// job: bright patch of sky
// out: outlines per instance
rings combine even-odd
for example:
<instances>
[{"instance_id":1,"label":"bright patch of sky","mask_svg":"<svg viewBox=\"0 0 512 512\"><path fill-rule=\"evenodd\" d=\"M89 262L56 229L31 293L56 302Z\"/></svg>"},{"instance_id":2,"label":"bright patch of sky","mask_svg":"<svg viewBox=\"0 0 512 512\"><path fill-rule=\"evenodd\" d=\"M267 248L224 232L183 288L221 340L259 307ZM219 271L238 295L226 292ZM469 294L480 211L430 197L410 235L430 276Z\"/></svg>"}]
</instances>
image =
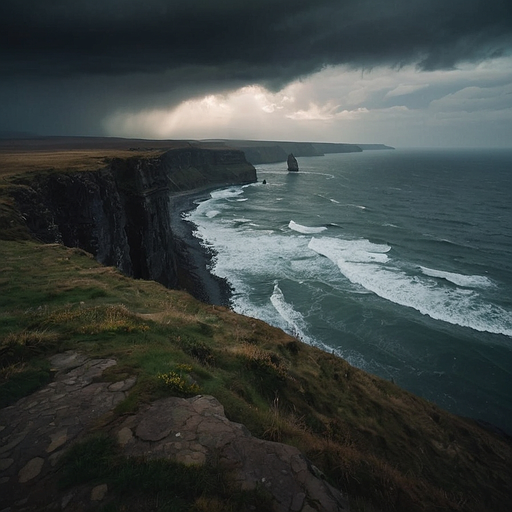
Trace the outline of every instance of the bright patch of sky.
<instances>
[{"instance_id":1,"label":"bright patch of sky","mask_svg":"<svg viewBox=\"0 0 512 512\"><path fill-rule=\"evenodd\" d=\"M107 134L129 137L188 139L220 138L298 140L365 143L379 142L402 147L411 146L509 146L512 139L512 57L503 57L476 64L460 65L454 70L420 71L412 66L395 69L380 67L361 71L342 66L328 67L317 73L291 83L278 92L272 92L259 85L251 85L220 94L212 94L187 100L173 108L160 108L132 111L119 111L103 120Z\"/></svg>"}]
</instances>

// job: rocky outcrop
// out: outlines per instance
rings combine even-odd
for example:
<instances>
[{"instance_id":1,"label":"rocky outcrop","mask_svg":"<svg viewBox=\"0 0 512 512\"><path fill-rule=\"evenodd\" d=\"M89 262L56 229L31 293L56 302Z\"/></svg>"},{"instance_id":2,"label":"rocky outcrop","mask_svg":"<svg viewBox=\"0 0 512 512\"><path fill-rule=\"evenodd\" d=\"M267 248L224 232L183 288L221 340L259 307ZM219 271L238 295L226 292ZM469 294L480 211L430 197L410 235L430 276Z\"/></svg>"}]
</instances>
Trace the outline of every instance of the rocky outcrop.
<instances>
[{"instance_id":1,"label":"rocky outcrop","mask_svg":"<svg viewBox=\"0 0 512 512\"><path fill-rule=\"evenodd\" d=\"M205 149L192 146L188 148L173 149L155 157L114 159L103 169L95 172L52 173L38 174L31 178L16 178L13 193L18 208L35 237L47 243L61 243L70 247L79 247L91 253L102 264L115 266L129 276L157 281L168 287L180 287L180 262L176 255L177 243L171 228L171 194L195 189L245 183L256 181L256 170L245 159L243 152L229 149Z\"/></svg>"},{"instance_id":2,"label":"rocky outcrop","mask_svg":"<svg viewBox=\"0 0 512 512\"><path fill-rule=\"evenodd\" d=\"M299 170L298 163L296 159L293 154L294 153L290 153L287 158L287 165L288 171L294 172L298 172Z\"/></svg>"},{"instance_id":3,"label":"rocky outcrop","mask_svg":"<svg viewBox=\"0 0 512 512\"><path fill-rule=\"evenodd\" d=\"M243 425L231 422L225 416L223 407L214 397L199 395L188 399L173 397L158 400L137 414L127 417L116 429L117 438L126 455L154 459L168 458L186 464L204 464L214 453L224 468L230 471L237 486L245 490L264 488L273 498L273 512L308 511L340 512L348 509L348 503L341 493L324 480L320 471L309 462L297 448L283 444L254 438ZM308 503L315 503L314 509Z\"/></svg>"},{"instance_id":4,"label":"rocky outcrop","mask_svg":"<svg viewBox=\"0 0 512 512\"><path fill-rule=\"evenodd\" d=\"M0 410L0 507L4 510L98 510L112 495L106 483L97 482L64 490L54 485L64 454L73 443L87 435L100 420L116 439L125 456L148 459L167 459L187 464L203 465L215 454L221 468L233 474L233 485L243 490L262 488L272 497L272 512L337 512L349 510L347 501L340 492L325 481L320 471L309 462L296 447L254 438L243 425L231 422L225 416L223 407L214 397L199 395L189 399L170 397L159 400L118 421L112 411L123 400L136 381L134 376L115 382L101 376L104 370L117 364L114 359L90 359L74 350L52 356L50 361L56 374L53 382L12 406Z\"/></svg>"}]
</instances>

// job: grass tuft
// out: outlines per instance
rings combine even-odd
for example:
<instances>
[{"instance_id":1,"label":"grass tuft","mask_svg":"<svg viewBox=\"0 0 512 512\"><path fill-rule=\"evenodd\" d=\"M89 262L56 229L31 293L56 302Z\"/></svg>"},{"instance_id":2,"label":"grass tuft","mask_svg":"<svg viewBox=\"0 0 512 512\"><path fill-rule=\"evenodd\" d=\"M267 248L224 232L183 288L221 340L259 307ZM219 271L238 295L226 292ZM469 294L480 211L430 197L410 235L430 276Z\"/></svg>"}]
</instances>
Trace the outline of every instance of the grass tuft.
<instances>
[{"instance_id":1,"label":"grass tuft","mask_svg":"<svg viewBox=\"0 0 512 512\"><path fill-rule=\"evenodd\" d=\"M188 336L178 336L175 340L184 352L195 358L198 362L204 366L215 366L215 359L213 351L206 343Z\"/></svg>"},{"instance_id":2,"label":"grass tuft","mask_svg":"<svg viewBox=\"0 0 512 512\"><path fill-rule=\"evenodd\" d=\"M20 398L35 391L50 381L52 377L49 362L41 357L45 354L53 352L58 347L61 340L60 334L46 330L30 330L26 329L18 332L10 332L0 343L0 408L13 404Z\"/></svg>"},{"instance_id":3,"label":"grass tuft","mask_svg":"<svg viewBox=\"0 0 512 512\"><path fill-rule=\"evenodd\" d=\"M132 313L123 305L112 305L114 306L78 307L67 307L56 311L50 314L44 322L49 325L63 325L77 333L84 334L117 333L140 333L149 330L149 326L138 317Z\"/></svg>"},{"instance_id":4,"label":"grass tuft","mask_svg":"<svg viewBox=\"0 0 512 512\"><path fill-rule=\"evenodd\" d=\"M44 359L37 359L27 363L14 363L6 366L2 366L0 370L0 408L14 404L19 399L32 393L52 380L53 374L48 361Z\"/></svg>"},{"instance_id":5,"label":"grass tuft","mask_svg":"<svg viewBox=\"0 0 512 512\"><path fill-rule=\"evenodd\" d=\"M271 510L270 498L259 491L240 491L233 487L228 473L215 460L210 460L204 465L186 465L174 461L161 459L151 460L124 457L114 440L106 435L99 434L74 445L64 457L60 475L60 486L65 489L77 485L106 483L114 496L113 509L129 511L144 510L166 511L219 510L235 512L245 510Z\"/></svg>"},{"instance_id":6,"label":"grass tuft","mask_svg":"<svg viewBox=\"0 0 512 512\"><path fill-rule=\"evenodd\" d=\"M0 361L3 365L21 361L28 359L32 356L41 354L57 346L61 339L61 335L53 331L34 329L36 330L24 330L20 332L10 332L0 343Z\"/></svg>"}]
</instances>

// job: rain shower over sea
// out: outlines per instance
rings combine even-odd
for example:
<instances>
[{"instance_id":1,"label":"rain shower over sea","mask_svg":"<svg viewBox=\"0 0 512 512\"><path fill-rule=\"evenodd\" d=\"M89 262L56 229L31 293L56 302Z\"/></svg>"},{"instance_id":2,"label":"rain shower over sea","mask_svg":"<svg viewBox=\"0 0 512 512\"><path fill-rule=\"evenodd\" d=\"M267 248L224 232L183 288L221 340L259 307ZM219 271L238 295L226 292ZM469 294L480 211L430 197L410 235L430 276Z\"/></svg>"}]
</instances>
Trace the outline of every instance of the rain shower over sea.
<instances>
[{"instance_id":1,"label":"rain shower over sea","mask_svg":"<svg viewBox=\"0 0 512 512\"><path fill-rule=\"evenodd\" d=\"M334 352L355 366L389 380L457 414L483 420L512 433L512 150L412 150L374 151L299 158L300 172L288 173L285 163L257 165L258 183L217 190L185 217L196 225L196 236L215 253L210 272L227 280L233 288L232 307L237 312L263 320L329 352Z\"/></svg>"}]
</instances>

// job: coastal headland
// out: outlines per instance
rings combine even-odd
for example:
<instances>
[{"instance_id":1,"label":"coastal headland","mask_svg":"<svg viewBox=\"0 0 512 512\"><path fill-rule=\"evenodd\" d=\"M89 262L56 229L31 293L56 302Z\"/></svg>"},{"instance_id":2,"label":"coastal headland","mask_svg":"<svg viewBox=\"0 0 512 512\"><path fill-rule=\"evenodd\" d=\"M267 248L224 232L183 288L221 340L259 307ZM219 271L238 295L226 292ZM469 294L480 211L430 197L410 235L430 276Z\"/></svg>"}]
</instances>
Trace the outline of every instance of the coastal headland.
<instances>
[{"instance_id":1,"label":"coastal headland","mask_svg":"<svg viewBox=\"0 0 512 512\"><path fill-rule=\"evenodd\" d=\"M207 272L209 254L192 235L192 228L180 215L214 188L257 181L256 171L237 141L157 141L90 138L44 138L33 140L0 140L0 510L110 510L413 511L507 511L512 493L512 441L506 434L466 418L457 417L387 381L350 366L346 361L307 345L280 330L229 310L229 286ZM260 150L259 158L277 158L277 150ZM298 154L298 148L285 147L283 152Z\"/></svg>"}]
</instances>

